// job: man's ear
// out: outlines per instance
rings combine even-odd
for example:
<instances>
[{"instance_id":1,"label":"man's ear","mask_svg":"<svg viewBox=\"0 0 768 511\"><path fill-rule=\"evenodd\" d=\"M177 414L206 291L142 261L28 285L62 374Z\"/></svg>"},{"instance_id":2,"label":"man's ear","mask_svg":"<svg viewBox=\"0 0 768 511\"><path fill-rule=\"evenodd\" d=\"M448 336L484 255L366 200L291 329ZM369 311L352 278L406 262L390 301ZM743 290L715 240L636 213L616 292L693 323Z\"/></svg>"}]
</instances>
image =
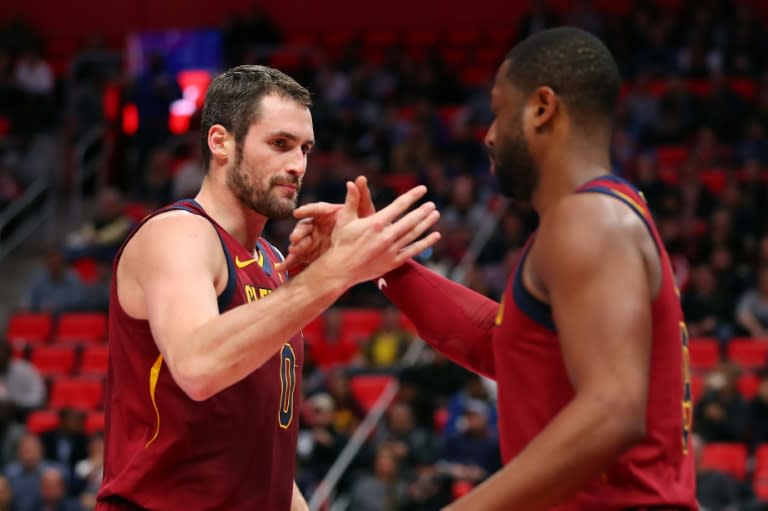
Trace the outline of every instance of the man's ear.
<instances>
[{"instance_id":1,"label":"man's ear","mask_svg":"<svg viewBox=\"0 0 768 511\"><path fill-rule=\"evenodd\" d=\"M546 86L542 86L537 88L532 99L535 107L535 113L532 119L533 127L538 130L548 124L554 117L559 107L559 99L551 87Z\"/></svg>"},{"instance_id":2,"label":"man's ear","mask_svg":"<svg viewBox=\"0 0 768 511\"><path fill-rule=\"evenodd\" d=\"M232 136L226 128L219 124L215 124L208 130L208 146L214 161L220 164L224 164L232 157L234 149L234 141Z\"/></svg>"}]
</instances>

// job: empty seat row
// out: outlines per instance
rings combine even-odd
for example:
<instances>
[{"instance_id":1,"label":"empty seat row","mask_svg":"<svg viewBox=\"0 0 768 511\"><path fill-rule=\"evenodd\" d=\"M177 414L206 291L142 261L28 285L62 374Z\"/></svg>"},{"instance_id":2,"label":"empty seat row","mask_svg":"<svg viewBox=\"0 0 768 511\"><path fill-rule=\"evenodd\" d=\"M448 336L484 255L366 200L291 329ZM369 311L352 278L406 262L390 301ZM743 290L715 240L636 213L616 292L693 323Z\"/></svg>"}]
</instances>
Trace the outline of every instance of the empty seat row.
<instances>
[{"instance_id":1,"label":"empty seat row","mask_svg":"<svg viewBox=\"0 0 768 511\"><path fill-rule=\"evenodd\" d=\"M744 370L757 370L765 367L768 360L768 340L763 340L748 338L732 338L726 345L726 359L741 365ZM690 360L692 369L697 370L711 370L721 362L720 345L716 339L703 338L701 339L692 339L689 345Z\"/></svg>"},{"instance_id":2,"label":"empty seat row","mask_svg":"<svg viewBox=\"0 0 768 511\"><path fill-rule=\"evenodd\" d=\"M96 312L79 312L77 313L64 313L56 317L47 313L16 313L11 316L6 331L6 339L12 343L42 343L54 340L58 342L80 342L99 343L106 340L107 326L107 319L105 314Z\"/></svg>"},{"instance_id":3,"label":"empty seat row","mask_svg":"<svg viewBox=\"0 0 768 511\"><path fill-rule=\"evenodd\" d=\"M97 345L85 346L81 351L75 346L66 344L58 345L38 345L33 347L29 356L29 360L43 376L54 377L72 374L103 376L107 374L108 358L108 345Z\"/></svg>"}]
</instances>

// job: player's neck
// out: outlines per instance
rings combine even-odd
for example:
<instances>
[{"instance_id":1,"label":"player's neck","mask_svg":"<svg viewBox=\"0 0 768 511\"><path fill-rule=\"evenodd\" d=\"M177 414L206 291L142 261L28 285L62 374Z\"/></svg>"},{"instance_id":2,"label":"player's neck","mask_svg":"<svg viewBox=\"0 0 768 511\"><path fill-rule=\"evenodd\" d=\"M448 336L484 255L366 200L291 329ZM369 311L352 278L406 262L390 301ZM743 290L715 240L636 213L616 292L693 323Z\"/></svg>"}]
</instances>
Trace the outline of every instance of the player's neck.
<instances>
[{"instance_id":1,"label":"player's neck","mask_svg":"<svg viewBox=\"0 0 768 511\"><path fill-rule=\"evenodd\" d=\"M593 144L588 145L583 141L572 144L562 144L555 150L547 152L540 163L539 182L533 195L532 200L533 207L541 217L553 206L565 197L571 194L585 183L597 177L611 173L610 157L609 152Z\"/></svg>"},{"instance_id":2,"label":"player's neck","mask_svg":"<svg viewBox=\"0 0 768 511\"><path fill-rule=\"evenodd\" d=\"M264 229L267 218L243 206L225 183L216 182L210 173L205 178L196 199L202 206L208 215L215 220L218 224L238 241L246 250L253 250Z\"/></svg>"}]
</instances>

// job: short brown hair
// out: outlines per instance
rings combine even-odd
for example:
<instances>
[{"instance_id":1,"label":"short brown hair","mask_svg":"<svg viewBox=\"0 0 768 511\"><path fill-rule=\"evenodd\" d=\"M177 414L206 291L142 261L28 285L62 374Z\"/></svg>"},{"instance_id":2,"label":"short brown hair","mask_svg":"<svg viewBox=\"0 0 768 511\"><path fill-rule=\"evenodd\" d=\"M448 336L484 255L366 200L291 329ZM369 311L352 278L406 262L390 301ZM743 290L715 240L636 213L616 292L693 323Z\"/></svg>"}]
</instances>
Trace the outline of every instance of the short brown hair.
<instances>
[{"instance_id":1,"label":"short brown hair","mask_svg":"<svg viewBox=\"0 0 768 511\"><path fill-rule=\"evenodd\" d=\"M208 145L208 133L213 124L220 124L233 134L237 145L241 146L251 124L258 119L261 100L265 95L276 94L291 99L308 108L312 106L310 92L289 76L276 69L259 65L242 65L230 69L214 78L208 89L202 112L201 127L201 148L206 169L208 169L212 155Z\"/></svg>"}]
</instances>

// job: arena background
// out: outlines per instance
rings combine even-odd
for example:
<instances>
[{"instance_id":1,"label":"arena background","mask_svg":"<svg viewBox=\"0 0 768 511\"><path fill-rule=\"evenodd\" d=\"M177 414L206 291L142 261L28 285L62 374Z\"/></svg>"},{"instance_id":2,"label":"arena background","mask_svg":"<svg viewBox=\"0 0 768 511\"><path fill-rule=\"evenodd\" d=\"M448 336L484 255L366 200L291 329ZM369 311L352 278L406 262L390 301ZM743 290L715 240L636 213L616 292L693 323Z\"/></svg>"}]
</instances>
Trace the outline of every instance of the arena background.
<instances>
[{"instance_id":1,"label":"arena background","mask_svg":"<svg viewBox=\"0 0 768 511\"><path fill-rule=\"evenodd\" d=\"M92 509L100 473L103 387L108 346L105 319L111 257L130 227L156 206L193 194L202 176L197 129L205 88L214 74L236 63L265 63L286 71L312 90L318 147L311 157L300 201L341 201L345 179L366 173L380 205L415 183L424 183L441 211L442 240L424 264L497 300L520 246L536 223L529 210L497 196L481 141L491 119L488 91L495 70L512 44L542 27L576 25L599 35L615 54L625 79L613 145L614 171L634 182L647 196L674 264L690 332L699 497L706 509L764 509L768 500L768 177L768 76L766 72L768 3L759 1L605 0L514 2L501 0L352 2L348 0L253 2L243 0L128 2L26 0L0 3L0 325L0 510L34 511L42 500L72 509ZM408 320L390 307L373 285L360 285L305 329L307 352L297 480L314 509L369 511L437 510L499 468L494 385L460 369L422 345ZM292 222L270 223L266 236L283 250ZM50 465L60 469L58 477L40 477Z\"/></svg>"}]
</instances>

